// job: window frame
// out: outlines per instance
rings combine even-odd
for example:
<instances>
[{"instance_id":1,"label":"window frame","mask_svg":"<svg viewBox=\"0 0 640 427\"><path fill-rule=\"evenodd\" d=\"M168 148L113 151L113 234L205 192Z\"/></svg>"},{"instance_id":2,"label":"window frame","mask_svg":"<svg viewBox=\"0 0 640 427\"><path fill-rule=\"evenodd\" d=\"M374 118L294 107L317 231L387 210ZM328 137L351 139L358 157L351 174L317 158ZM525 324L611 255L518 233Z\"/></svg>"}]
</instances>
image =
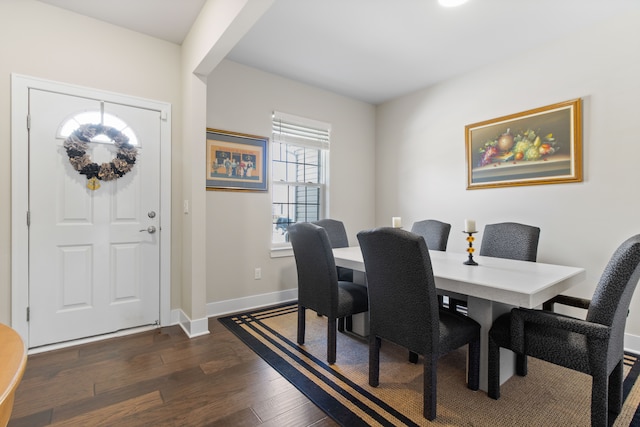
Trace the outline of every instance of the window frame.
<instances>
[{"instance_id":1,"label":"window frame","mask_svg":"<svg viewBox=\"0 0 640 427\"><path fill-rule=\"evenodd\" d=\"M66 119L61 122L56 131L56 138L63 140L67 138L71 133L81 125L89 123L106 125L115 129L129 137L129 143L137 148L142 148L136 133L129 124L116 115L104 112L96 109L97 110L85 110L69 115ZM113 145L113 141L109 139L106 135L98 135L91 140L92 143L108 144ZM97 120L89 120L94 117Z\"/></svg>"},{"instance_id":2,"label":"window frame","mask_svg":"<svg viewBox=\"0 0 640 427\"><path fill-rule=\"evenodd\" d=\"M272 120L273 128L270 151L271 155L270 163L271 167L271 213L272 217L271 226L271 240L272 256L278 256L277 251L286 251L279 256L286 256L291 254L291 245L285 237L285 242L278 242L273 239L277 231L276 205L282 203L274 201L279 189L285 187L287 193L295 195L296 188L311 188L318 189L317 215L319 219L325 218L328 206L327 199L327 186L329 175L329 154L331 125L327 123L279 112L274 111ZM273 170L278 162L282 162L281 154L282 144L286 146L309 150L318 150L318 182L306 182L294 180L276 180L276 174ZM309 137L296 135L304 135L306 128L317 132ZM286 125L292 125L296 128L292 134L287 134ZM294 199L290 204L294 210L298 203ZM315 139L314 135L320 135L320 139ZM287 219L291 213L287 211Z\"/></svg>"}]
</instances>

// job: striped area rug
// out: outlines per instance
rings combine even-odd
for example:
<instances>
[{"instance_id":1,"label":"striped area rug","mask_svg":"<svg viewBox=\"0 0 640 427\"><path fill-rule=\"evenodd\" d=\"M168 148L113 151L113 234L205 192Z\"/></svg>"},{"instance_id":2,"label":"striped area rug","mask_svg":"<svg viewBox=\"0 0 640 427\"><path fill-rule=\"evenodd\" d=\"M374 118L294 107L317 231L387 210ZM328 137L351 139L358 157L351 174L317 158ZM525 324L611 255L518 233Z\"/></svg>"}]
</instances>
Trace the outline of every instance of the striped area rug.
<instances>
[{"instance_id":1,"label":"striped area rug","mask_svg":"<svg viewBox=\"0 0 640 427\"><path fill-rule=\"evenodd\" d=\"M409 364L407 351L384 341L381 350L380 385L374 388L368 385L368 346L366 340L350 334L338 333L337 362L331 366L326 363L326 319L307 309L305 346L296 344L297 318L297 306L293 303L219 318L223 324L338 423L345 426L538 426L590 426L590 401L591 377L535 359L529 358L529 374L525 377L514 376L502 385L500 400L490 399L485 392L468 390L465 383L466 348L451 353L438 360L438 403L436 420L429 422L422 416L422 363ZM627 354L625 358L624 407L612 426L640 426L640 385L637 381L640 365L636 355Z\"/></svg>"}]
</instances>

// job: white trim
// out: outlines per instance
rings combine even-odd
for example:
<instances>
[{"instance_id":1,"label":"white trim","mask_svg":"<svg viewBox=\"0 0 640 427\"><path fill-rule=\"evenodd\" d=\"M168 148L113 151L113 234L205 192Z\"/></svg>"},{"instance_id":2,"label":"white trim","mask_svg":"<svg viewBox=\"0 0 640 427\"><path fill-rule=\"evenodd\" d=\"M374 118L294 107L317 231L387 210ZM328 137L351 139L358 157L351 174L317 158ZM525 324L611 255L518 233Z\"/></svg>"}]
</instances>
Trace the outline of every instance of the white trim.
<instances>
[{"instance_id":1,"label":"white trim","mask_svg":"<svg viewBox=\"0 0 640 427\"><path fill-rule=\"evenodd\" d=\"M162 234L162 239L160 249L160 326L171 325L171 276L172 220L171 216L172 206L171 192L172 186L172 138L171 134L172 130L172 107L170 103L160 103L160 132L161 138L160 157L160 184L161 188L160 197L160 230Z\"/></svg>"},{"instance_id":2,"label":"white trim","mask_svg":"<svg viewBox=\"0 0 640 427\"><path fill-rule=\"evenodd\" d=\"M207 304L207 317L215 317L286 302L295 301L297 297L297 288L272 293L210 303ZM188 337L192 338L209 334L208 325L208 318L193 321L180 309L173 309L171 313L171 325L179 325ZM29 354L33 354L106 339L127 335L157 328L156 326L135 328L110 334L41 347L29 350ZM625 333L624 342L624 349L629 352L640 355L640 336Z\"/></svg>"},{"instance_id":3,"label":"white trim","mask_svg":"<svg viewBox=\"0 0 640 427\"><path fill-rule=\"evenodd\" d=\"M640 336L636 335L626 334L624 336L624 349L629 352L640 355Z\"/></svg>"},{"instance_id":4,"label":"white trim","mask_svg":"<svg viewBox=\"0 0 640 427\"><path fill-rule=\"evenodd\" d=\"M329 123L304 117L278 111L273 111L272 116L272 120L282 120L289 123L293 123L312 128L317 129L326 129L330 134L331 130L331 124Z\"/></svg>"},{"instance_id":5,"label":"white trim","mask_svg":"<svg viewBox=\"0 0 640 427\"><path fill-rule=\"evenodd\" d=\"M208 327L208 319L204 318L192 320L180 309L174 311L173 317L178 319L176 323L182 328L186 335L190 338L194 338L200 336L206 335L210 333Z\"/></svg>"},{"instance_id":6,"label":"white trim","mask_svg":"<svg viewBox=\"0 0 640 427\"><path fill-rule=\"evenodd\" d=\"M256 295L230 300L208 303L206 307L208 317L215 317L237 312L263 307L280 303L288 302L297 300L298 290L296 288L287 290L270 293Z\"/></svg>"},{"instance_id":7,"label":"white trim","mask_svg":"<svg viewBox=\"0 0 640 427\"><path fill-rule=\"evenodd\" d=\"M211 303L207 304L207 318L192 320L180 309L175 309L170 311L171 320L169 324L162 326L175 325L179 325L189 338L193 338L206 335L210 333L208 326L208 318L220 316L232 313L255 309L267 306L297 300L297 288L283 291ZM145 326L147 327L133 328L108 334L40 347L29 350L28 354L35 354L73 346L142 332L159 328L156 326Z\"/></svg>"},{"instance_id":8,"label":"white trim","mask_svg":"<svg viewBox=\"0 0 640 427\"><path fill-rule=\"evenodd\" d=\"M158 326L155 325L151 326L145 326L118 331L112 333L90 337L48 345L33 348L28 350L28 355L36 354L71 347L83 344L101 341L113 338L126 336L152 330L158 329Z\"/></svg>"},{"instance_id":9,"label":"white trim","mask_svg":"<svg viewBox=\"0 0 640 427\"><path fill-rule=\"evenodd\" d=\"M29 301L29 289L28 262L29 258L28 229L26 222L28 207L28 188L29 170L27 118L28 108L28 93L30 88L52 91L83 97L89 96L111 102L159 111L161 117L160 126L161 131L160 154L161 161L160 168L161 191L160 212L162 239L160 250L160 325L166 326L171 324L170 296L171 286L171 113L172 107L170 103L151 100L89 88L16 74L11 74L11 122L12 208L11 304L12 310L11 325L20 335L25 343L29 343L29 331L26 313Z\"/></svg>"},{"instance_id":10,"label":"white trim","mask_svg":"<svg viewBox=\"0 0 640 427\"><path fill-rule=\"evenodd\" d=\"M289 246L285 246L277 247L275 246L271 248L270 253L270 257L273 258L290 257L294 256L293 251L293 250L290 244L287 245Z\"/></svg>"},{"instance_id":11,"label":"white trim","mask_svg":"<svg viewBox=\"0 0 640 427\"><path fill-rule=\"evenodd\" d=\"M28 96L29 83L22 78L12 74L11 107L11 144L12 196L11 207L12 211L11 254L11 304L12 328L17 331L28 347L28 323L26 317L26 313L28 305L28 285L29 281L28 270L28 228L26 223L28 208L28 143L27 126Z\"/></svg>"}]
</instances>

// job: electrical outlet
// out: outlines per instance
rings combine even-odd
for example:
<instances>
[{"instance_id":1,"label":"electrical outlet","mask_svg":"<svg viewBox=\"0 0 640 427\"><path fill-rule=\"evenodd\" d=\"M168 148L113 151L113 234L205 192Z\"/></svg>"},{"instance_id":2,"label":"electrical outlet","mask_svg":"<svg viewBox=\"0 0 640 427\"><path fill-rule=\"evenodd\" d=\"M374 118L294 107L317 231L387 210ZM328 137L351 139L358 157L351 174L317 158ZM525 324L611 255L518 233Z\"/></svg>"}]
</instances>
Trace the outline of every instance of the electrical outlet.
<instances>
[{"instance_id":1,"label":"electrical outlet","mask_svg":"<svg viewBox=\"0 0 640 427\"><path fill-rule=\"evenodd\" d=\"M255 268L254 273L254 279L258 280L261 279L261 268Z\"/></svg>"}]
</instances>

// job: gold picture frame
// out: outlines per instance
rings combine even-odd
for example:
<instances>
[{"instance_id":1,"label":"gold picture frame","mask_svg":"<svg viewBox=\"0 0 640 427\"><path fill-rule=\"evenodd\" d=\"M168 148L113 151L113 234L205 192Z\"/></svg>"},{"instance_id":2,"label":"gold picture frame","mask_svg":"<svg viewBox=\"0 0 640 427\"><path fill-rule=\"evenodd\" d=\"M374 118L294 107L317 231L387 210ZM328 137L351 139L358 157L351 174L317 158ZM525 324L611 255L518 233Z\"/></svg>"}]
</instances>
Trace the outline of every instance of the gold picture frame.
<instances>
[{"instance_id":1,"label":"gold picture frame","mask_svg":"<svg viewBox=\"0 0 640 427\"><path fill-rule=\"evenodd\" d=\"M582 156L582 124L581 99L575 99L465 126L467 177L467 189L473 189L548 184L578 182L583 181Z\"/></svg>"},{"instance_id":2,"label":"gold picture frame","mask_svg":"<svg viewBox=\"0 0 640 427\"><path fill-rule=\"evenodd\" d=\"M207 163L206 172L206 190L243 191L268 191L268 178L267 167L269 139L265 137L207 128L206 137L206 159Z\"/></svg>"}]
</instances>

